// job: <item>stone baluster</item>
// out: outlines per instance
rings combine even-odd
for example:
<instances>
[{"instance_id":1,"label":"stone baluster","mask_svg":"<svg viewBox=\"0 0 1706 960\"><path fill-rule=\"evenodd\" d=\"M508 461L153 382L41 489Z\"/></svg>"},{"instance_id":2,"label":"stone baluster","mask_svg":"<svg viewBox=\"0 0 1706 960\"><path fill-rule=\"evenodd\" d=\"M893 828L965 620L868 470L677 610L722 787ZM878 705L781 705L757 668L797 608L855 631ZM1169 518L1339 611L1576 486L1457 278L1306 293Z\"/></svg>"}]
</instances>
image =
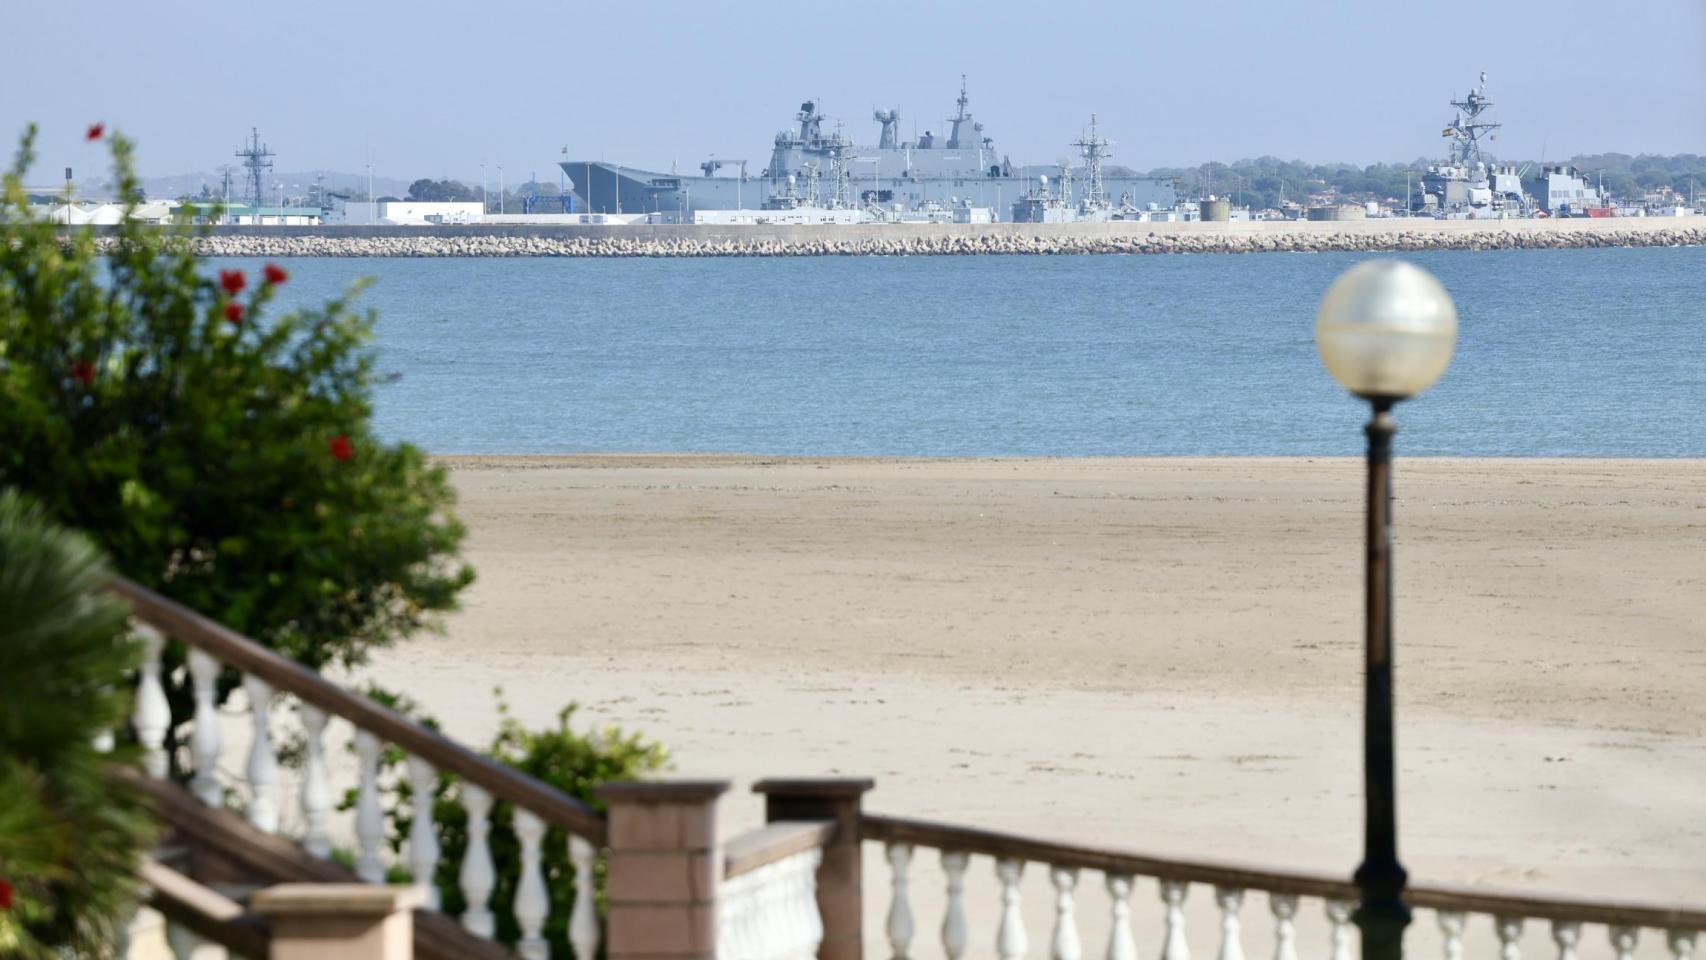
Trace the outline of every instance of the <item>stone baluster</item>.
<instances>
[{"instance_id":1,"label":"stone baluster","mask_svg":"<svg viewBox=\"0 0 1706 960\"><path fill-rule=\"evenodd\" d=\"M250 788L248 821L257 828L269 834L278 830L279 810L276 796L278 775L277 761L270 735L270 710L273 693L272 686L255 675L244 676L243 685L250 702L252 736L247 765L247 772Z\"/></svg>"},{"instance_id":2,"label":"stone baluster","mask_svg":"<svg viewBox=\"0 0 1706 960\"><path fill-rule=\"evenodd\" d=\"M434 766L418 756L410 755L406 760L411 789L411 827L409 835L409 859L413 883L426 891L428 907L435 910L439 909L440 899L436 884L436 870L441 853L433 813L436 798L437 772Z\"/></svg>"},{"instance_id":3,"label":"stone baluster","mask_svg":"<svg viewBox=\"0 0 1706 960\"><path fill-rule=\"evenodd\" d=\"M210 806L222 806L224 797L218 773L222 742L222 734L217 705L217 684L221 669L219 662L210 654L193 647L188 650L188 669L192 680L194 713L190 744L193 767L191 790L200 801Z\"/></svg>"},{"instance_id":4,"label":"stone baluster","mask_svg":"<svg viewBox=\"0 0 1706 960\"><path fill-rule=\"evenodd\" d=\"M1696 935L1694 931L1672 930L1667 932L1667 945L1671 953L1673 960L1692 960L1696 944Z\"/></svg>"},{"instance_id":5,"label":"stone baluster","mask_svg":"<svg viewBox=\"0 0 1706 960\"><path fill-rule=\"evenodd\" d=\"M893 960L907 960L911 941L914 935L914 917L909 903L908 872L914 848L906 844L891 843L886 846L885 853L891 869L891 901L886 921L886 934L891 946Z\"/></svg>"},{"instance_id":6,"label":"stone baluster","mask_svg":"<svg viewBox=\"0 0 1706 960\"><path fill-rule=\"evenodd\" d=\"M1055 907L1055 922L1050 950L1051 960L1082 960L1082 946L1076 923L1074 893L1078 877L1078 870L1055 866L1049 873L1056 892Z\"/></svg>"},{"instance_id":7,"label":"stone baluster","mask_svg":"<svg viewBox=\"0 0 1706 960\"><path fill-rule=\"evenodd\" d=\"M496 884L495 869L489 844L491 797L487 791L471 783L463 782L459 788L461 800L467 815L467 840L465 853L458 875L459 884L467 906L461 918L461 926L470 933L489 939L495 935L495 918L490 908L490 898Z\"/></svg>"},{"instance_id":8,"label":"stone baluster","mask_svg":"<svg viewBox=\"0 0 1706 960\"><path fill-rule=\"evenodd\" d=\"M1524 923L1522 917L1494 916L1496 934L1500 943L1500 960L1520 960L1520 938Z\"/></svg>"},{"instance_id":9,"label":"stone baluster","mask_svg":"<svg viewBox=\"0 0 1706 960\"><path fill-rule=\"evenodd\" d=\"M1275 941L1274 960L1297 960L1295 926L1294 920L1298 907L1298 895L1270 893L1268 898L1271 913L1274 919Z\"/></svg>"},{"instance_id":10,"label":"stone baluster","mask_svg":"<svg viewBox=\"0 0 1706 960\"><path fill-rule=\"evenodd\" d=\"M548 960L549 948L541 933L550 907L542 870L541 845L545 830L543 820L531 813L516 807L514 811L513 828L520 845L521 860L520 873L513 909L521 934L515 949L524 960Z\"/></svg>"},{"instance_id":11,"label":"stone baluster","mask_svg":"<svg viewBox=\"0 0 1706 960\"><path fill-rule=\"evenodd\" d=\"M165 939L171 955L182 960L196 960L197 956L211 946L211 942L206 940L190 928L171 921L167 921Z\"/></svg>"},{"instance_id":12,"label":"stone baluster","mask_svg":"<svg viewBox=\"0 0 1706 960\"><path fill-rule=\"evenodd\" d=\"M1637 940L1638 928L1631 926L1614 926L1609 928L1609 938L1614 950L1616 960L1632 960Z\"/></svg>"},{"instance_id":13,"label":"stone baluster","mask_svg":"<svg viewBox=\"0 0 1706 960\"><path fill-rule=\"evenodd\" d=\"M1239 914L1243 898L1243 890L1216 886L1215 891L1215 900L1221 912L1222 936L1218 954L1218 960L1244 960L1244 953L1241 941L1241 920Z\"/></svg>"},{"instance_id":14,"label":"stone baluster","mask_svg":"<svg viewBox=\"0 0 1706 960\"><path fill-rule=\"evenodd\" d=\"M964 905L964 877L969 861L969 854L958 851L943 851L941 855L941 865L946 878L946 905L941 933L944 953L947 960L958 960L965 955L970 940Z\"/></svg>"},{"instance_id":15,"label":"stone baluster","mask_svg":"<svg viewBox=\"0 0 1706 960\"><path fill-rule=\"evenodd\" d=\"M1463 960L1464 951L1463 938L1467 915L1459 911L1438 911L1437 921L1441 934L1444 960Z\"/></svg>"},{"instance_id":16,"label":"stone baluster","mask_svg":"<svg viewBox=\"0 0 1706 960\"><path fill-rule=\"evenodd\" d=\"M164 740L170 721L170 709L161 680L161 656L165 640L158 631L145 624L137 624L134 629L140 639L143 653L139 669L139 681L132 714L132 724L143 753L143 765L150 777L164 778L168 770L168 761L164 748Z\"/></svg>"},{"instance_id":17,"label":"stone baluster","mask_svg":"<svg viewBox=\"0 0 1706 960\"><path fill-rule=\"evenodd\" d=\"M1581 928L1581 924L1577 922L1554 920L1552 924L1552 937L1558 948L1558 960L1577 960L1577 948L1579 943Z\"/></svg>"},{"instance_id":18,"label":"stone baluster","mask_svg":"<svg viewBox=\"0 0 1706 960\"><path fill-rule=\"evenodd\" d=\"M568 939L578 960L594 960L599 946L600 934L596 903L596 850L590 842L578 836L570 835L568 839L570 863L574 870L573 885L574 896L568 926Z\"/></svg>"},{"instance_id":19,"label":"stone baluster","mask_svg":"<svg viewBox=\"0 0 1706 960\"><path fill-rule=\"evenodd\" d=\"M376 884L385 882L386 870L380 852L384 839L384 817L380 802L379 779L379 766L381 744L377 737L367 731L357 729L354 744L358 760L358 792L355 824L358 848L356 873L363 881Z\"/></svg>"},{"instance_id":20,"label":"stone baluster","mask_svg":"<svg viewBox=\"0 0 1706 960\"><path fill-rule=\"evenodd\" d=\"M1001 888L1000 895L1002 904L996 938L996 955L1001 960L1022 960L1028 948L1028 939L1023 923L1019 883L1023 871L1024 861L1011 858L997 860L996 871Z\"/></svg>"},{"instance_id":21,"label":"stone baluster","mask_svg":"<svg viewBox=\"0 0 1706 960\"><path fill-rule=\"evenodd\" d=\"M1110 931L1105 960L1138 960L1137 948L1132 930L1130 898L1133 890L1133 880L1131 876L1108 874L1105 881L1110 900Z\"/></svg>"},{"instance_id":22,"label":"stone baluster","mask_svg":"<svg viewBox=\"0 0 1706 960\"><path fill-rule=\"evenodd\" d=\"M304 768L300 794L300 800L305 825L303 843L305 849L310 855L324 859L330 856L332 848L329 826L332 798L324 749L324 734L329 717L322 709L303 702L301 712L305 738Z\"/></svg>"},{"instance_id":23,"label":"stone baluster","mask_svg":"<svg viewBox=\"0 0 1706 960\"><path fill-rule=\"evenodd\" d=\"M1183 881L1160 880L1159 894L1164 904L1164 937L1160 960L1189 960L1189 952L1182 906L1188 890L1188 884Z\"/></svg>"},{"instance_id":24,"label":"stone baluster","mask_svg":"<svg viewBox=\"0 0 1706 960\"><path fill-rule=\"evenodd\" d=\"M1324 904L1329 926L1329 960L1352 960L1351 939L1349 921L1355 905L1349 901L1329 900Z\"/></svg>"}]
</instances>

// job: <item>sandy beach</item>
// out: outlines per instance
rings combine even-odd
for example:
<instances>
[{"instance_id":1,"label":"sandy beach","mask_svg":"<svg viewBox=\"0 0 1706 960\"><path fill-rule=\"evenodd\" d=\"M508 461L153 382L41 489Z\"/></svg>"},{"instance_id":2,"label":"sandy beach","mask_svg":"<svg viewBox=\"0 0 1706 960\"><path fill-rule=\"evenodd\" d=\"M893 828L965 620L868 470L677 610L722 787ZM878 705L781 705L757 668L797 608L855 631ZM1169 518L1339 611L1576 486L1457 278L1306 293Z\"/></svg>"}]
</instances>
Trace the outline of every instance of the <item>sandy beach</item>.
<instances>
[{"instance_id":1,"label":"sandy beach","mask_svg":"<svg viewBox=\"0 0 1706 960\"><path fill-rule=\"evenodd\" d=\"M485 739L497 720L490 689L500 685L521 717L542 724L571 699L584 705L580 721L637 729L672 749L675 774L733 778L724 818L737 830L761 819L745 784L764 775L874 776L870 809L1160 853L1348 872L1360 855L1361 461L1350 460L787 460L702 456L581 456L557 458L450 458L479 580L445 633L380 657L371 674L418 697L458 737ZM1400 460L1397 476L1397 634L1403 854L1415 880L1686 901L1706 882L1701 819L1706 772L1706 461L1468 460Z\"/></svg>"}]
</instances>

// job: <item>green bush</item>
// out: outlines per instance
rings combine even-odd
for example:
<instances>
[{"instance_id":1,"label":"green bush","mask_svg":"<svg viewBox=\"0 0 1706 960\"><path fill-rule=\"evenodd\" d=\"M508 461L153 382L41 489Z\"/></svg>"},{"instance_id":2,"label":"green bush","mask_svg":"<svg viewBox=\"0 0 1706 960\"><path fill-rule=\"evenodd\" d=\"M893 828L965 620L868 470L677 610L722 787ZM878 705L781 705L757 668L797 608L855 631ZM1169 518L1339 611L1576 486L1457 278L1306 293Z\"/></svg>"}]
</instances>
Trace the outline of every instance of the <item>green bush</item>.
<instances>
[{"instance_id":1,"label":"green bush","mask_svg":"<svg viewBox=\"0 0 1706 960\"><path fill-rule=\"evenodd\" d=\"M323 307L280 314L268 308L287 273L271 263L261 277L208 269L192 252L188 227L172 232L126 220L101 250L92 229L80 228L62 240L54 226L31 218L21 183L33 159L33 128L5 178L0 213L0 483L30 491L61 521L81 529L105 549L116 571L310 666L360 664L368 652L434 626L473 574L454 558L465 531L449 513L454 498L445 473L413 446L383 442L370 427L376 372L370 313L356 312L347 295ZM133 196L138 185L127 140L109 137L120 195ZM186 682L181 676L168 689L176 727L192 713ZM168 668L183 655L172 645Z\"/></svg>"},{"instance_id":2,"label":"green bush","mask_svg":"<svg viewBox=\"0 0 1706 960\"><path fill-rule=\"evenodd\" d=\"M97 549L85 538L64 530L14 491L0 491L0 957L104 956L126 922L137 891L137 862L152 841L152 821L137 791L115 775L115 767L135 761L129 750L101 753L93 746L96 737L124 724L131 689L121 679L137 666L138 652L126 636L124 607L98 593L106 577Z\"/></svg>"},{"instance_id":3,"label":"green bush","mask_svg":"<svg viewBox=\"0 0 1706 960\"><path fill-rule=\"evenodd\" d=\"M500 727L487 752L493 758L602 810L592 792L601 783L637 779L665 768L668 755L662 746L613 727L579 734L570 726L577 705L572 703L559 712L556 725L535 731L528 729L512 716L499 690ZM444 913L460 917L467 905L460 888L459 871L467 846L467 818L456 777L441 774L436 781L433 814L442 857L434 880ZM513 829L513 805L494 801L488 837L497 880L489 906L496 919L496 939L513 946L520 932L512 910L519 875L520 847ZM567 960L574 955L567 941L567 922L572 903L574 870L569 860L567 835L551 827L543 839L542 865L551 906L544 933L554 959ZM388 840L394 852L405 855L412 823L412 791L403 775L404 752L389 747L383 761L397 779L388 799ZM406 697L371 687L368 695L436 729L438 725ZM355 806L353 790L342 802L345 810ZM392 880L408 883L408 873L399 871ZM602 866L596 887L602 891Z\"/></svg>"}]
</instances>

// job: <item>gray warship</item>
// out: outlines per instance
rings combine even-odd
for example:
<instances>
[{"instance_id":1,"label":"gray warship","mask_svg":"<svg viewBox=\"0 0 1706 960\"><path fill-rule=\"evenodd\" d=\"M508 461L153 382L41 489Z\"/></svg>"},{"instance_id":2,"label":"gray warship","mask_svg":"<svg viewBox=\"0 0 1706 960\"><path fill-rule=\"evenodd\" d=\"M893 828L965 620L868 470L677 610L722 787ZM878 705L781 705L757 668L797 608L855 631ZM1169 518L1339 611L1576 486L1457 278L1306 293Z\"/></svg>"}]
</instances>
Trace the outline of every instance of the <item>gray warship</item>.
<instances>
[{"instance_id":1,"label":"gray warship","mask_svg":"<svg viewBox=\"0 0 1706 960\"><path fill-rule=\"evenodd\" d=\"M1484 118L1494 102L1486 95L1486 72L1481 72L1479 86L1473 88L1464 99L1450 101L1457 113L1443 130L1441 136L1452 140L1446 162L1428 165L1422 180L1422 194L1412 200L1412 214L1452 219L1530 217L1535 206L1523 187L1523 172L1513 166L1496 164L1482 152L1482 139L1496 140L1500 123Z\"/></svg>"},{"instance_id":2,"label":"gray warship","mask_svg":"<svg viewBox=\"0 0 1706 960\"><path fill-rule=\"evenodd\" d=\"M744 160L709 159L700 164L701 177L653 171L597 160L565 160L560 164L582 211L601 214L646 213L690 223L695 211L776 209L791 205L893 212L958 206L999 210L1034 191L1041 178L1059 174L1059 165L1016 165L999 152L969 110L970 101L963 79L956 110L943 136L929 130L914 138L901 138L899 109L874 111L872 119L880 127L876 145L860 145L836 129L825 133L825 116L815 101L802 102L795 118L797 126L775 134L767 163L753 176ZM1091 197L1090 177L1073 178L1059 177L1067 193L1060 199L1069 205L1087 202L1100 205L1109 193L1133 209L1171 209L1178 201L1171 179L1140 177L1119 169L1096 177L1097 196Z\"/></svg>"}]
</instances>

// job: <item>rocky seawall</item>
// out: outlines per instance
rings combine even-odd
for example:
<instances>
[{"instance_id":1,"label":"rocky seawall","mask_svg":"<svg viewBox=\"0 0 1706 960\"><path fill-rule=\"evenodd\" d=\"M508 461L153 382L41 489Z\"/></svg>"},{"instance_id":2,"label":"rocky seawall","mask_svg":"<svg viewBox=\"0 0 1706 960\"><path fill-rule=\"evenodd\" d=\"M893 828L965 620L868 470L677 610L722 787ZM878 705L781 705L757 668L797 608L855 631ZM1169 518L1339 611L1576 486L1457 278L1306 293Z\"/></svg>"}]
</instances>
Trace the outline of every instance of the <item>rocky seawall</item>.
<instances>
[{"instance_id":1,"label":"rocky seawall","mask_svg":"<svg viewBox=\"0 0 1706 960\"><path fill-rule=\"evenodd\" d=\"M1569 222L1501 222L1481 226L1462 221L1421 223L1402 221L1403 226L1324 229L1249 229L1141 230L1139 224L1123 230L1042 230L941 228L925 231L826 226L739 234L724 230L696 235L691 227L666 231L632 227L593 232L557 231L536 234L417 231L374 236L279 230L270 234L262 230L197 237L190 242L204 256L261 257L696 257L1170 254L1290 252L1379 252L1689 246L1706 244L1706 223L1647 221L1625 227L1601 221L1577 227ZM1156 228L1206 225L1158 224Z\"/></svg>"}]
</instances>

